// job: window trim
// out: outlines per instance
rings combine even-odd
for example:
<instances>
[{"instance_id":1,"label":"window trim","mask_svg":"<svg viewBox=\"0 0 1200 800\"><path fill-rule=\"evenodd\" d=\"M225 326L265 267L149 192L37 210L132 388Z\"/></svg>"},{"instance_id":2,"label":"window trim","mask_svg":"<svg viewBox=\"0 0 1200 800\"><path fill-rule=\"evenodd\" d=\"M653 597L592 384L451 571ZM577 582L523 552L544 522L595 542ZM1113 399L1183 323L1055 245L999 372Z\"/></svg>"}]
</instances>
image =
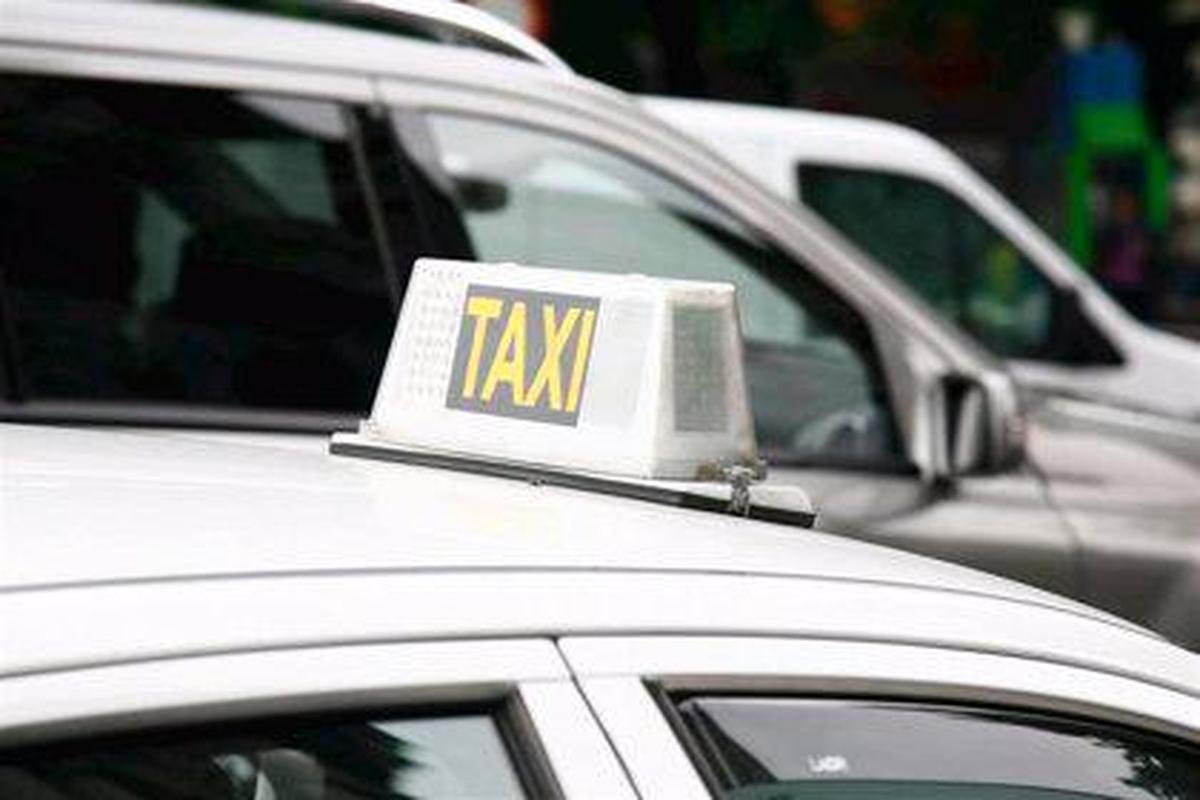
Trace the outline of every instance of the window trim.
<instances>
[{"instance_id":1,"label":"window trim","mask_svg":"<svg viewBox=\"0 0 1200 800\"><path fill-rule=\"evenodd\" d=\"M1126 364L1128 359L1120 346L1082 309L1079 289L1043 267L1041 260L1033 256L1023 244L1001 224L950 184L938 179L887 166L851 164L798 158L792 166L795 201L843 234L857 247L859 243L849 238L834 221L826 218L807 198L805 173L820 170L903 179L938 190L976 215L980 221L1015 250L1037 273L1050 289L1049 334L1036 353L1015 356L995 355L1006 360L1070 367L1113 368ZM964 323L947 316L946 321L991 353L993 349ZM899 278L891 266L872 256L880 265ZM944 317L926 298L920 297L935 314ZM1081 336L1078 326L1087 325L1086 335Z\"/></svg>"},{"instance_id":2,"label":"window trim","mask_svg":"<svg viewBox=\"0 0 1200 800\"><path fill-rule=\"evenodd\" d=\"M504 698L491 716L495 725L510 766L516 774L518 781L528 798L548 797L552 800L562 800L563 792L550 761L545 747L537 731L537 725L518 689Z\"/></svg>"},{"instance_id":3,"label":"window trim","mask_svg":"<svg viewBox=\"0 0 1200 800\"><path fill-rule=\"evenodd\" d=\"M482 639L255 649L183 657L130 660L9 674L0 678L0 694L14 700L0 708L0 747L9 748L58 739L114 734L145 728L234 721L274 714L324 713L435 704L497 702L511 696L524 681L565 681L569 675L551 641L539 639ZM163 691L143 692L145 686L163 687Z\"/></svg>"},{"instance_id":4,"label":"window trim","mask_svg":"<svg viewBox=\"0 0 1200 800\"><path fill-rule=\"evenodd\" d=\"M363 128L372 124L368 107L356 104L338 103L336 108L344 121L356 179L361 194L371 236L384 276L384 282L394 311L398 312L403 299L404 292L400 280L400 273L376 182L377 174L370 166Z\"/></svg>"},{"instance_id":5,"label":"window trim","mask_svg":"<svg viewBox=\"0 0 1200 800\"><path fill-rule=\"evenodd\" d=\"M1084 656L1072 662L1034 654L1017 656L960 645L928 645L842 639L809 639L749 636L652 636L564 637L559 647L587 693L592 683L630 681L671 693L763 693L819 696L842 695L1006 707L1066 715L1147 731L1200 747L1200 693L1186 693L1170 684L1122 671L1121 667L1102 665ZM589 697L601 720L626 714L629 710L609 706L589 692ZM620 752L624 750L618 733L610 732ZM655 703L649 692L642 692L647 703Z\"/></svg>"},{"instance_id":6,"label":"window trim","mask_svg":"<svg viewBox=\"0 0 1200 800\"><path fill-rule=\"evenodd\" d=\"M246 92L286 94L305 99L335 101L339 103L359 105L371 103L375 96L370 77L366 74L343 72L325 68L275 64L258 61L220 59L200 53L183 52L164 54L157 43L147 42L147 50L115 51L102 47L80 47L53 43L31 46L0 44L0 72L40 77L152 84ZM154 36L153 31L147 30L146 36Z\"/></svg>"},{"instance_id":7,"label":"window trim","mask_svg":"<svg viewBox=\"0 0 1200 800\"><path fill-rule=\"evenodd\" d=\"M0 676L0 695L14 700L0 707L0 748L8 749L157 728L236 722L258 716L337 712L367 714L384 708L397 714L407 707L503 705L511 732L519 736L529 777L547 790L530 796L569 797L598 793L620 800L636 800L627 776L551 638L432 639L355 644L321 644L257 649L253 646L198 655L161 657L152 653L140 657L25 668Z\"/></svg>"},{"instance_id":8,"label":"window trim","mask_svg":"<svg viewBox=\"0 0 1200 800\"><path fill-rule=\"evenodd\" d=\"M677 697L700 694L730 696L749 695L820 699L841 698L994 708L1074 718L1172 740L1193 749L1200 747L1200 731L1188 715L1200 712L1200 699L1186 698L1184 709L1172 708L1170 699L1160 707L1174 714L1173 720L1136 710L1139 701L1130 695L1109 697L1108 692L1128 691L1129 680L1099 681L1106 706L1090 691L1071 692L1077 679L1096 684L1094 672L1072 667L1051 681L1055 692L1046 694L1038 683L1061 666L1005 657L1016 664L1000 678L988 673L988 662L998 656L977 652L955 652L955 661L978 662L941 672L947 651L942 647L924 648L928 668L912 671L911 646L820 640L766 640L755 638L616 637L608 639L565 638L559 643L589 703L645 800L720 797L722 784L709 765L698 759L673 705ZM833 646L859 651L830 664L821 659ZM712 657L696 658L699 641ZM867 668L852 676L849 664Z\"/></svg>"},{"instance_id":9,"label":"window trim","mask_svg":"<svg viewBox=\"0 0 1200 800\"><path fill-rule=\"evenodd\" d=\"M782 466L849 470L884 474L919 475L921 470L912 457L913 445L901 421L896 392L886 365L887 356L877 341L875 327L856 302L832 285L804 259L778 244L775 239L728 205L677 173L661 166L631 150L570 128L535 119L521 119L485 108L473 109L442 105L418 105L393 99L387 104L398 158L416 168L440 171L440 163L427 163L433 154L422 160L408 153L415 148L421 153L421 144L408 141L405 131L419 125L421 138L435 142L428 117L438 115L517 128L567 141L596 150L644 170L663 182L682 189L733 221L744 230L750 243L762 249L780 269L761 268L766 265L739 261L799 305L801 291L834 299L838 311L830 316L820 302L812 311L805 307L805 312L832 326L862 360L862 364L874 387L882 392L886 412L898 446L889 458L871 462L848 459L808 459L780 462ZM837 318L844 313L858 324L843 325ZM474 258L474 253L463 253L459 257ZM423 194L418 201L427 202Z\"/></svg>"},{"instance_id":10,"label":"window trim","mask_svg":"<svg viewBox=\"0 0 1200 800\"><path fill-rule=\"evenodd\" d=\"M47 425L146 428L168 428L257 432L307 433L324 436L334 432L356 429L361 419L359 414L285 409L260 409L190 405L186 404L83 401L35 400L11 402L0 399L0 422Z\"/></svg>"}]
</instances>

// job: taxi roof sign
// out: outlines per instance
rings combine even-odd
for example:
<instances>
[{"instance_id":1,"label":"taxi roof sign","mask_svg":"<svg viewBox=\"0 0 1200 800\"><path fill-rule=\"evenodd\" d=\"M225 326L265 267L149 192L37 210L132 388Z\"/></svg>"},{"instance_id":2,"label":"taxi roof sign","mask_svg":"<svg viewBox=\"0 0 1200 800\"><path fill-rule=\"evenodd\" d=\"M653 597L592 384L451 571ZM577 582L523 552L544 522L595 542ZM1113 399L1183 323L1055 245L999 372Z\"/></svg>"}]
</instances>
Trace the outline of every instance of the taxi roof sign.
<instances>
[{"instance_id":1,"label":"taxi roof sign","mask_svg":"<svg viewBox=\"0 0 1200 800\"><path fill-rule=\"evenodd\" d=\"M710 480L721 468L758 462L744 374L734 286L627 274L588 273L519 265L422 259L416 263L372 410L356 435L335 435L335 446L394 448L639 479Z\"/></svg>"}]
</instances>

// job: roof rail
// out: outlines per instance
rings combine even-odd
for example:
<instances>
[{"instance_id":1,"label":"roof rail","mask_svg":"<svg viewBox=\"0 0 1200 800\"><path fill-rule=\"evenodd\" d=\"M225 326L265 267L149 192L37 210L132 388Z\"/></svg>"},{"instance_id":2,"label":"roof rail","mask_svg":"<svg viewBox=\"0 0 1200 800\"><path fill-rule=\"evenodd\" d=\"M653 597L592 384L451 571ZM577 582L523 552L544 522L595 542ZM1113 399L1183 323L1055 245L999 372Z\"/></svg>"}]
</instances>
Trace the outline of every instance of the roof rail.
<instances>
[{"instance_id":1,"label":"roof rail","mask_svg":"<svg viewBox=\"0 0 1200 800\"><path fill-rule=\"evenodd\" d=\"M441 41L472 44L476 46L532 61L558 74L573 75L573 71L568 64L547 47L531 36L487 12L453 0L309 0L315 5L343 17L356 16L384 23L394 22L417 28Z\"/></svg>"}]
</instances>

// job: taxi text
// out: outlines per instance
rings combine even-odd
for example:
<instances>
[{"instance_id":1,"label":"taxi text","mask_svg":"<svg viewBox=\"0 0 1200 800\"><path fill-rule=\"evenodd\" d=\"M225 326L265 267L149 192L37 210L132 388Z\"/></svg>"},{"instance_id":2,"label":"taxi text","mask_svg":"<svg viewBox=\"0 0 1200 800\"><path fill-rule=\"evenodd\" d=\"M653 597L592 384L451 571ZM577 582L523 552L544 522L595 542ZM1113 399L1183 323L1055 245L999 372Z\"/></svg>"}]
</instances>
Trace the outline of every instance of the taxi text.
<instances>
[{"instance_id":1,"label":"taxi text","mask_svg":"<svg viewBox=\"0 0 1200 800\"><path fill-rule=\"evenodd\" d=\"M446 403L447 407L568 425L576 424L585 383L599 305L599 298L473 285L468 287Z\"/></svg>"}]
</instances>

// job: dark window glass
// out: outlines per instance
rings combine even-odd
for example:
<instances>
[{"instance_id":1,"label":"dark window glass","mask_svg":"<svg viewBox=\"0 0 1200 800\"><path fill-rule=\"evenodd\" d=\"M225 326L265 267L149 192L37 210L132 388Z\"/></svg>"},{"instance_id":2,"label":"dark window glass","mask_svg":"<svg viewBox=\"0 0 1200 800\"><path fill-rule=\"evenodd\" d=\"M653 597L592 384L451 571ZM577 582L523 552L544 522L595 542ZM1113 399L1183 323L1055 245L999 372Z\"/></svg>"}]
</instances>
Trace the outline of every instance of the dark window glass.
<instances>
[{"instance_id":1,"label":"dark window glass","mask_svg":"<svg viewBox=\"0 0 1200 800\"><path fill-rule=\"evenodd\" d=\"M958 197L933 184L903 175L805 164L798 169L801 199L948 317L964 327L995 354L1013 358L1044 358L1052 355L1055 288L1015 246Z\"/></svg>"},{"instance_id":2,"label":"dark window glass","mask_svg":"<svg viewBox=\"0 0 1200 800\"><path fill-rule=\"evenodd\" d=\"M776 698L691 698L678 707L697 758L704 764L727 797L788 799L997 800L1185 800L1200 797L1200 754L1167 739L1091 722L1016 711L862 701L811 700Z\"/></svg>"},{"instance_id":3,"label":"dark window glass","mask_svg":"<svg viewBox=\"0 0 1200 800\"><path fill-rule=\"evenodd\" d=\"M392 314L352 155L347 112L334 104L303 99L138 84L9 76L0 78L0 265L16 347L18 388L29 399L166 402L237 407L360 410L368 406L389 338Z\"/></svg>"},{"instance_id":4,"label":"dark window glass","mask_svg":"<svg viewBox=\"0 0 1200 800\"><path fill-rule=\"evenodd\" d=\"M195 735L167 734L154 741L56 747L0 754L0 797L27 800L380 800L388 798L514 798L526 796L496 719L483 715L435 716L367 722L263 724L228 734Z\"/></svg>"},{"instance_id":5,"label":"dark window glass","mask_svg":"<svg viewBox=\"0 0 1200 800\"><path fill-rule=\"evenodd\" d=\"M515 261L533 265L729 282L738 288L748 374L759 444L774 462L898 466L904 462L871 338L864 321L804 269L768 247L735 218L691 190L630 159L579 140L501 122L447 115L430 115L429 126L439 159L427 167L439 173L433 183L450 187L477 258L487 261Z\"/></svg>"}]
</instances>

